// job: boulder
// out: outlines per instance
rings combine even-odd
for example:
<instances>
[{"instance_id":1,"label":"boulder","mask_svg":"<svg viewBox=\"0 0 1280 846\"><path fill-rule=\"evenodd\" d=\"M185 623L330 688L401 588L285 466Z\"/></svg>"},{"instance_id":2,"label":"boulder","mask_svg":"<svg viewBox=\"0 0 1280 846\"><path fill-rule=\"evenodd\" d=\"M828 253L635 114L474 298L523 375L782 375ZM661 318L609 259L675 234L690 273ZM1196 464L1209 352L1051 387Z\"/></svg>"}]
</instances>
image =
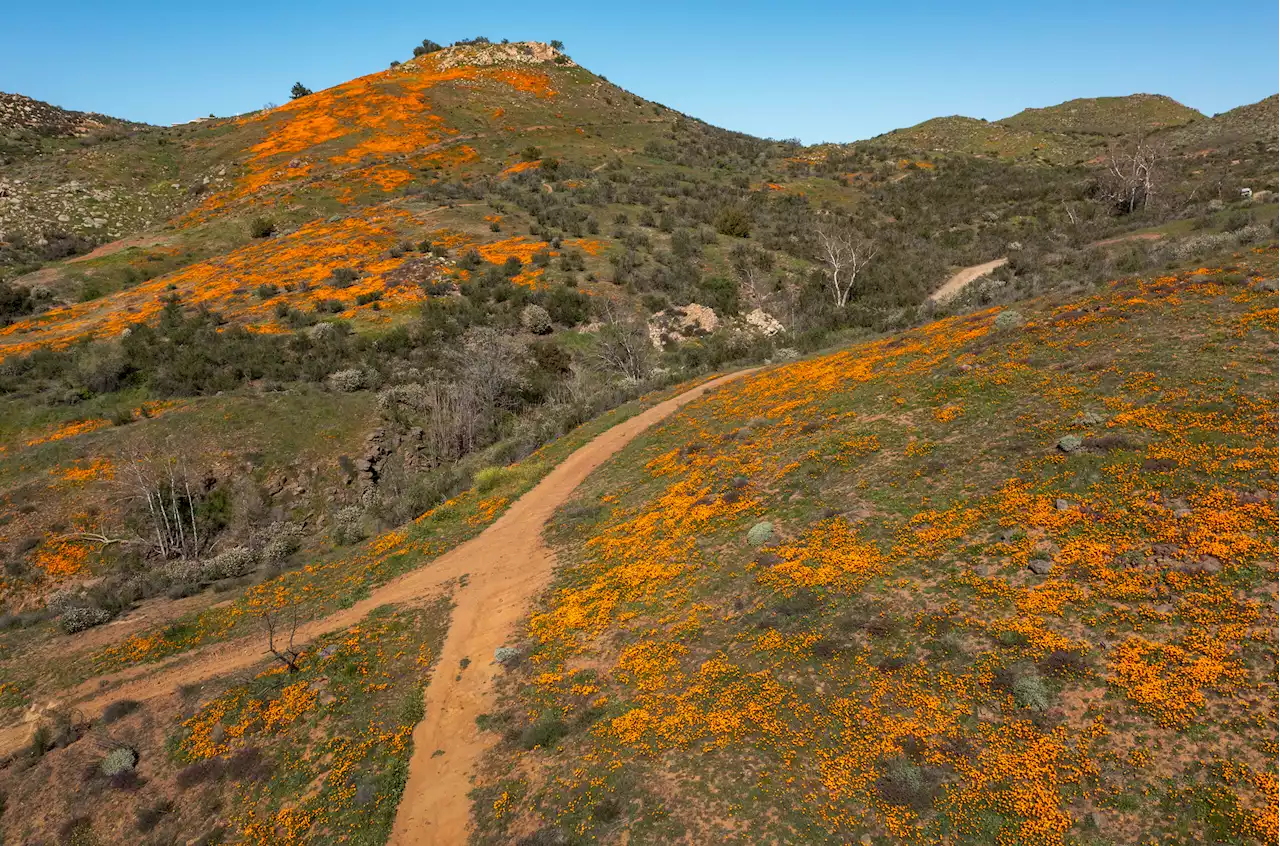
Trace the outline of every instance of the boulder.
<instances>
[{"instance_id":1,"label":"boulder","mask_svg":"<svg viewBox=\"0 0 1280 846\"><path fill-rule=\"evenodd\" d=\"M1053 568L1053 563L1046 559L1034 559L1029 562L1028 569L1037 575L1044 576L1049 574Z\"/></svg>"}]
</instances>

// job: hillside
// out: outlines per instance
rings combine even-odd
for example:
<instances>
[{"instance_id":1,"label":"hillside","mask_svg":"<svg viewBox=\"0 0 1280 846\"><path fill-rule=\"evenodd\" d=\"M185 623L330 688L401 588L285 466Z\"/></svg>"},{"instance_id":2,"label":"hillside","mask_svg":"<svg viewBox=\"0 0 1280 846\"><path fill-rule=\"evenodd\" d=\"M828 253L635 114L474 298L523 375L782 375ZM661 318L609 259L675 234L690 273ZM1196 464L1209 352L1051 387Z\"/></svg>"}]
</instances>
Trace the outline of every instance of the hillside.
<instances>
[{"instance_id":1,"label":"hillside","mask_svg":"<svg viewBox=\"0 0 1280 846\"><path fill-rule=\"evenodd\" d=\"M1241 106L1199 122L1193 123L1170 132L1169 136L1178 147L1187 148L1206 143L1229 145L1246 144L1265 139L1274 144L1270 129L1274 125L1280 124L1280 95L1273 95L1256 103Z\"/></svg>"},{"instance_id":2,"label":"hillside","mask_svg":"<svg viewBox=\"0 0 1280 846\"><path fill-rule=\"evenodd\" d=\"M1255 842L1275 829L1259 809L1275 799L1274 744L1228 706L1275 715L1270 581L1274 576L1276 97L1208 119L1156 95L1078 100L996 122L944 117L861 143L808 146L725 131L615 86L552 44L471 39L445 47L428 40L381 70L253 113L157 128L8 96L0 163L0 842L464 842L521 842L838 842L1132 843L1140 838ZM1149 186L1117 182L1108 162L1141 142L1160 152Z\"/></svg>"},{"instance_id":3,"label":"hillside","mask_svg":"<svg viewBox=\"0 0 1280 846\"><path fill-rule=\"evenodd\" d=\"M776 368L728 385L632 444L559 511L550 534L562 567L516 644L521 663L501 681L501 705L484 720L495 746L473 807L483 844L539 832L530 842L948 842L981 843L1270 842L1276 838L1275 721L1276 717L1275 294L1258 290L1240 270L1205 269L1116 284L1082 300L1042 300L940 321L911 332ZM1273 271L1274 254L1246 259Z\"/></svg>"},{"instance_id":4,"label":"hillside","mask_svg":"<svg viewBox=\"0 0 1280 846\"><path fill-rule=\"evenodd\" d=\"M1136 132L1145 133L1180 126L1205 119L1201 113L1162 95L1136 94L1123 97L1082 98L1045 108L1030 108L998 121L1002 125L1018 129L1070 134L1074 133L1107 136L1125 136Z\"/></svg>"},{"instance_id":5,"label":"hillside","mask_svg":"<svg viewBox=\"0 0 1280 846\"><path fill-rule=\"evenodd\" d=\"M12 143L26 136L36 136L50 138L81 138L113 129L121 129L139 125L100 114L66 110L22 95L0 92L0 130L4 135L7 143Z\"/></svg>"}]
</instances>

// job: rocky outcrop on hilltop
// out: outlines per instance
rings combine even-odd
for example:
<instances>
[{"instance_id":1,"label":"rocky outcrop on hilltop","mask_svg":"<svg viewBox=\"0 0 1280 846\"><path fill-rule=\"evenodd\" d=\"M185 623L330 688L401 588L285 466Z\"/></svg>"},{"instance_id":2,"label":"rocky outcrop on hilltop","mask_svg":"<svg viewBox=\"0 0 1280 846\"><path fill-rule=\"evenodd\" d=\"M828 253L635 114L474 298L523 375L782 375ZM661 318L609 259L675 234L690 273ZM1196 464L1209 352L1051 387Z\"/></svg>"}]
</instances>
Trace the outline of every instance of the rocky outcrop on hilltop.
<instances>
[{"instance_id":1,"label":"rocky outcrop on hilltop","mask_svg":"<svg viewBox=\"0 0 1280 846\"><path fill-rule=\"evenodd\" d=\"M106 130L138 125L100 114L66 110L23 95L0 92L0 133L15 130L26 130L42 136L53 137L82 137Z\"/></svg>"}]
</instances>

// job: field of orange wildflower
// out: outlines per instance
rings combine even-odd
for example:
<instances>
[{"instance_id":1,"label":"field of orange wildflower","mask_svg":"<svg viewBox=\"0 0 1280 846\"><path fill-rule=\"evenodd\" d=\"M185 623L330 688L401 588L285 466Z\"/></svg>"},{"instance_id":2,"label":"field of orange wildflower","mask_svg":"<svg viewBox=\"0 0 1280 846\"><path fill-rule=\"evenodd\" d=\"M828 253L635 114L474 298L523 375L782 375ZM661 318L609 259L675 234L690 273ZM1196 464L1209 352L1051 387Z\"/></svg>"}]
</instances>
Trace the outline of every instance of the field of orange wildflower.
<instances>
[{"instance_id":1,"label":"field of orange wildflower","mask_svg":"<svg viewBox=\"0 0 1280 846\"><path fill-rule=\"evenodd\" d=\"M503 709L486 720L503 733L474 796L480 842L505 843L515 831L556 830L573 839L654 842L1072 843L1275 842L1277 800L1275 294L1251 286L1252 273L1229 267L1121 283L1079 302L1033 302L1022 328L996 329L996 310L947 319L895 337L768 370L701 400L636 442L591 479L557 518L553 534L562 569L525 632L525 661L503 683Z\"/></svg>"}]
</instances>

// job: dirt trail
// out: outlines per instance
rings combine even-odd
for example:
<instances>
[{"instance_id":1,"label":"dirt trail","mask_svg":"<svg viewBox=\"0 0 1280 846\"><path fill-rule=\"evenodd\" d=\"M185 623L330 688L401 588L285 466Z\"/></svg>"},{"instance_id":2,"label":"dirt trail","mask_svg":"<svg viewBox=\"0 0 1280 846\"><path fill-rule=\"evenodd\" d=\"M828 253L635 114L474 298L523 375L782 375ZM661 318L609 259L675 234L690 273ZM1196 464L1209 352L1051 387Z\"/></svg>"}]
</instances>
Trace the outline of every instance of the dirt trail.
<instances>
[{"instance_id":1,"label":"dirt trail","mask_svg":"<svg viewBox=\"0 0 1280 846\"><path fill-rule=\"evenodd\" d=\"M417 727L409 785L396 822L398 833L404 823L434 831L462 831L469 814L467 769L483 749L473 721L493 673L492 654L550 576L552 560L541 543L541 528L551 514L589 473L643 430L714 387L744 374L738 372L712 380L655 406L603 433L568 457L481 534L421 568L387 583L350 607L299 626L294 644L301 646L322 635L355 626L373 610L387 604L404 605L431 598L448 583L467 575L467 584L456 592L457 605L442 656L438 681L427 691L428 720ZM123 698L146 701L172 695L182 686L197 684L255 666L268 658L261 636L216 644L155 664L142 665L88 680L43 707L73 707L92 719L108 705ZM28 721L0 728L0 757L15 752L28 742L42 708L36 707ZM423 769L445 761L457 769L456 777L422 788ZM470 656L475 663L458 683L453 680L460 658ZM457 843L463 839L426 839L400 834L396 842ZM432 761L429 757L440 746L448 746L448 754Z\"/></svg>"},{"instance_id":2,"label":"dirt trail","mask_svg":"<svg viewBox=\"0 0 1280 846\"><path fill-rule=\"evenodd\" d=\"M474 770L493 735L479 731L474 718L488 711L493 679L500 670L493 659L495 649L510 642L516 625L527 615L531 602L550 582L555 558L542 542L542 529L552 514L592 471L650 426L701 395L751 370L717 378L660 404L612 428L572 454L473 542L475 550L457 549L457 554L468 553L466 566L450 568L468 574L467 584L456 591L454 608L439 663L425 693L425 718L413 731L413 749L408 778L389 841L389 845L430 844L453 846L467 842L470 810L468 795ZM463 658L471 660L466 670L459 667Z\"/></svg>"},{"instance_id":3,"label":"dirt trail","mask_svg":"<svg viewBox=\"0 0 1280 846\"><path fill-rule=\"evenodd\" d=\"M929 300L939 303L945 303L961 293L966 286L975 280L990 273L1008 262L1007 256L962 269L949 278L946 283L930 295Z\"/></svg>"},{"instance_id":4,"label":"dirt trail","mask_svg":"<svg viewBox=\"0 0 1280 846\"><path fill-rule=\"evenodd\" d=\"M1164 233L1158 232L1140 232L1110 238L1094 242L1088 246L1095 247L1109 246L1136 240L1149 241L1159 240L1164 237Z\"/></svg>"}]
</instances>

